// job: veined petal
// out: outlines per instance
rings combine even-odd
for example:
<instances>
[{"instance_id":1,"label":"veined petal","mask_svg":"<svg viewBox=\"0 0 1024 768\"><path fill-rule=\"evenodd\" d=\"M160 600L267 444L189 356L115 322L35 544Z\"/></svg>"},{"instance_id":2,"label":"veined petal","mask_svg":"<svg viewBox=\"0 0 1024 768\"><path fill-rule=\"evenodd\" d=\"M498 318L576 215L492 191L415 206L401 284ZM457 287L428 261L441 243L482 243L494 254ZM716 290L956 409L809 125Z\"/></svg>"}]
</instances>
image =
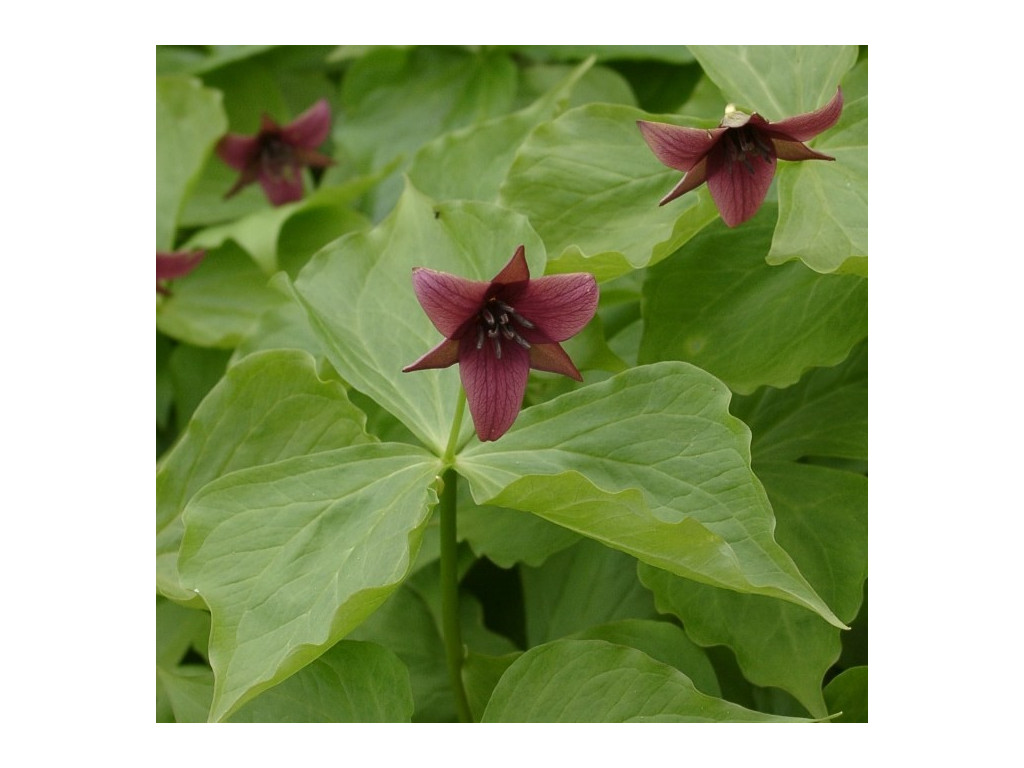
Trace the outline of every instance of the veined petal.
<instances>
[{"instance_id":1,"label":"veined petal","mask_svg":"<svg viewBox=\"0 0 1024 768\"><path fill-rule=\"evenodd\" d=\"M573 273L541 277L531 280L522 294L515 299L514 308L517 313L532 323L537 331L549 340L556 342L564 341L579 332L592 319L597 307L599 294L596 280L593 275L585 273ZM525 337L530 340L530 333Z\"/></svg>"},{"instance_id":2,"label":"veined petal","mask_svg":"<svg viewBox=\"0 0 1024 768\"><path fill-rule=\"evenodd\" d=\"M778 158L789 161L799 161L813 159L834 160L834 157L820 153L808 147L801 142L787 141L773 137L772 141Z\"/></svg>"},{"instance_id":3,"label":"veined petal","mask_svg":"<svg viewBox=\"0 0 1024 768\"><path fill-rule=\"evenodd\" d=\"M221 160L233 169L242 171L258 151L258 142L256 137L230 133L221 138L216 147L216 151Z\"/></svg>"},{"instance_id":4,"label":"veined petal","mask_svg":"<svg viewBox=\"0 0 1024 768\"><path fill-rule=\"evenodd\" d=\"M492 343L484 343L479 350L475 344L460 344L459 355L460 376L464 388L478 438L482 441L495 441L510 428L520 411L526 387L530 365L529 353L518 344L503 344L500 358L496 357Z\"/></svg>"},{"instance_id":5,"label":"veined petal","mask_svg":"<svg viewBox=\"0 0 1024 768\"><path fill-rule=\"evenodd\" d=\"M293 146L314 149L324 142L329 134L330 126L330 109L326 99L321 99L281 130L282 139Z\"/></svg>"},{"instance_id":6,"label":"veined petal","mask_svg":"<svg viewBox=\"0 0 1024 768\"><path fill-rule=\"evenodd\" d=\"M708 159L707 176L709 190L727 227L734 227L752 217L757 211L764 200L774 175L777 163L774 155L766 159L760 155L747 155L746 162L730 161L726 153L715 151Z\"/></svg>"},{"instance_id":7,"label":"veined petal","mask_svg":"<svg viewBox=\"0 0 1024 768\"><path fill-rule=\"evenodd\" d=\"M837 88L836 94L830 102L816 111L788 118L781 121L769 124L769 132L773 138L784 138L794 141L803 142L808 140L834 125L839 119L843 104L843 98L841 88Z\"/></svg>"},{"instance_id":8,"label":"veined petal","mask_svg":"<svg viewBox=\"0 0 1024 768\"><path fill-rule=\"evenodd\" d=\"M696 165L711 151L726 128L707 129L691 128L640 120L637 124L645 140L658 159L667 166L683 171L688 171Z\"/></svg>"},{"instance_id":9,"label":"veined petal","mask_svg":"<svg viewBox=\"0 0 1024 768\"><path fill-rule=\"evenodd\" d=\"M276 206L301 200L303 196L303 185L300 168L292 166L287 168L285 172L279 175L264 172L259 174L259 181L269 201Z\"/></svg>"},{"instance_id":10,"label":"veined petal","mask_svg":"<svg viewBox=\"0 0 1024 768\"><path fill-rule=\"evenodd\" d=\"M550 344L533 344L529 351L530 366L534 369L561 374L582 382L582 376L562 347L556 343Z\"/></svg>"},{"instance_id":11,"label":"veined petal","mask_svg":"<svg viewBox=\"0 0 1024 768\"><path fill-rule=\"evenodd\" d=\"M520 245L515 252L512 258L492 280L490 285L503 284L507 285L526 281L530 278L528 266L525 257L525 245Z\"/></svg>"},{"instance_id":12,"label":"veined petal","mask_svg":"<svg viewBox=\"0 0 1024 768\"><path fill-rule=\"evenodd\" d=\"M668 203L689 191L701 185L706 181L707 160L703 159L689 171L686 172L682 180L667 194L662 199L659 203L659 206Z\"/></svg>"},{"instance_id":13,"label":"veined petal","mask_svg":"<svg viewBox=\"0 0 1024 768\"><path fill-rule=\"evenodd\" d=\"M489 283L475 281L421 267L413 268L413 286L418 300L436 329L447 338L453 338L462 326L480 310L484 302Z\"/></svg>"},{"instance_id":14,"label":"veined petal","mask_svg":"<svg viewBox=\"0 0 1024 768\"><path fill-rule=\"evenodd\" d=\"M403 372L448 367L458 362L459 343L446 338L434 348L413 363L403 368Z\"/></svg>"}]
</instances>

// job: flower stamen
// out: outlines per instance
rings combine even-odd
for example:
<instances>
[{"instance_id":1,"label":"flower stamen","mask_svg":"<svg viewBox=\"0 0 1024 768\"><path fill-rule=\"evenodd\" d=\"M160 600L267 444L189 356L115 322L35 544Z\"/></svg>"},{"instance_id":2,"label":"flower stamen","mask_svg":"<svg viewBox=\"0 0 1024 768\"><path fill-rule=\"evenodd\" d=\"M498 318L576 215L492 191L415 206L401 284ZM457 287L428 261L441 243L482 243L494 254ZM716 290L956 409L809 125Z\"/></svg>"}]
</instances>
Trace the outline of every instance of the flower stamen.
<instances>
[{"instance_id":1,"label":"flower stamen","mask_svg":"<svg viewBox=\"0 0 1024 768\"><path fill-rule=\"evenodd\" d=\"M515 311L514 307L495 297L491 297L480 310L477 317L476 349L481 349L484 343L484 336L492 340L496 358L501 360L502 354L501 343L502 339L515 342L525 349L529 350L531 345L518 330L517 326L527 329L535 328L534 324Z\"/></svg>"}]
</instances>

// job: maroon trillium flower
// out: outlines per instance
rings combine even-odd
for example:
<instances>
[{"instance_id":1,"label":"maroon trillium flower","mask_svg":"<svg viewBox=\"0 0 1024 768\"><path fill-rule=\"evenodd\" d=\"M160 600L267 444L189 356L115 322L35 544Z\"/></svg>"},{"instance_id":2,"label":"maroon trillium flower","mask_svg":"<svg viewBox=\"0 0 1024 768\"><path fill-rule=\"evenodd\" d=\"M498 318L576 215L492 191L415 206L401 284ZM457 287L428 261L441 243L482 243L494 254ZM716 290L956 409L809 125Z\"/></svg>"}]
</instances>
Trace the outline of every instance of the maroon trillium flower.
<instances>
[{"instance_id":1,"label":"maroon trillium flower","mask_svg":"<svg viewBox=\"0 0 1024 768\"><path fill-rule=\"evenodd\" d=\"M330 110L326 100L321 99L292 122L282 127L265 114L262 118L260 130L254 137L228 133L217 145L217 154L229 166L242 172L239 179L224 197L229 198L251 183L259 181L268 199L274 206L302 199L303 193L301 170L303 166L322 167L333 164L332 159L317 152L316 148L326 140L330 127Z\"/></svg>"},{"instance_id":2,"label":"maroon trillium flower","mask_svg":"<svg viewBox=\"0 0 1024 768\"><path fill-rule=\"evenodd\" d=\"M663 205L706 182L724 222L732 228L752 217L763 202L775 173L777 160L835 159L807 147L804 143L834 125L840 116L843 104L841 89L837 89L835 97L819 110L772 123L755 113L748 115L729 107L718 128L710 130L637 120L644 138L658 159L667 166L685 172L685 176L658 204Z\"/></svg>"},{"instance_id":3,"label":"maroon trillium flower","mask_svg":"<svg viewBox=\"0 0 1024 768\"><path fill-rule=\"evenodd\" d=\"M530 279L524 248L521 244L509 262L490 282L475 281L424 268L413 269L414 290L419 301L432 323L446 338L403 372L460 365L460 375L479 440L495 441L511 427L521 407L530 368L557 373L582 381L581 375L559 343L578 333L594 317L599 293L594 275L582 273L564 274Z\"/></svg>"},{"instance_id":4,"label":"maroon trillium flower","mask_svg":"<svg viewBox=\"0 0 1024 768\"><path fill-rule=\"evenodd\" d=\"M169 294L168 290L162 283L164 281L184 276L196 268L206 255L205 250L168 252L156 252L156 289L158 293Z\"/></svg>"}]
</instances>

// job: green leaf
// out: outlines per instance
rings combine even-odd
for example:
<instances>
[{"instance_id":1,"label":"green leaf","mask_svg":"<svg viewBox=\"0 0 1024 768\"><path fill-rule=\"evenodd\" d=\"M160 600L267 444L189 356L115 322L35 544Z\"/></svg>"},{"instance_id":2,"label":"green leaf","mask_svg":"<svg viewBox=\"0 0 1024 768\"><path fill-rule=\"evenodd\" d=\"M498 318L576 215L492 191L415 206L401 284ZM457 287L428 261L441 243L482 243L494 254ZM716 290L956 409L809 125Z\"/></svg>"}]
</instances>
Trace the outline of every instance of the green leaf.
<instances>
[{"instance_id":1,"label":"green leaf","mask_svg":"<svg viewBox=\"0 0 1024 768\"><path fill-rule=\"evenodd\" d=\"M622 45L577 46L573 45L544 45L542 46L508 46L518 54L543 60L579 60L595 55L600 61L621 60L655 60L681 64L685 64L693 61L693 56L686 46Z\"/></svg>"},{"instance_id":2,"label":"green leaf","mask_svg":"<svg viewBox=\"0 0 1024 768\"><path fill-rule=\"evenodd\" d=\"M577 535L566 529L524 512L487 505L474 504L462 494L458 511L458 526L460 539L467 541L477 555L486 557L502 568L510 568L519 562L538 567L551 555L568 547L580 539Z\"/></svg>"},{"instance_id":3,"label":"green leaf","mask_svg":"<svg viewBox=\"0 0 1024 768\"><path fill-rule=\"evenodd\" d=\"M532 274L541 275L546 256L543 246L524 218L508 210L478 202L435 203L409 185L392 215L371 232L349 235L321 250L304 268L295 282L296 293L305 308L332 364L344 379L399 418L424 444L441 455L448 439L460 385L457 367L407 373L401 371L443 340L416 300L411 281L412 267L423 266L477 280L490 280L512 256L517 246L524 243ZM469 435L473 428L467 418L463 435Z\"/></svg>"},{"instance_id":4,"label":"green leaf","mask_svg":"<svg viewBox=\"0 0 1024 768\"><path fill-rule=\"evenodd\" d=\"M799 259L817 272L842 272L867 276L868 233L868 116L867 61L863 61L843 81L844 107L839 123L812 143L815 149L835 157L835 162L813 162L781 163L778 176L779 222L767 260L771 265Z\"/></svg>"},{"instance_id":5,"label":"green leaf","mask_svg":"<svg viewBox=\"0 0 1024 768\"><path fill-rule=\"evenodd\" d=\"M841 673L828 684L825 689L825 698L831 713L842 713L840 717L835 718L832 722L849 723L868 723L868 668L864 666L850 668Z\"/></svg>"},{"instance_id":6,"label":"green leaf","mask_svg":"<svg viewBox=\"0 0 1024 768\"><path fill-rule=\"evenodd\" d=\"M773 268L765 264L775 220L774 206L767 205L751 220L733 231L718 221L688 243L675 257L651 270L644 288L644 329L639 358L641 363L670 359L690 361L719 377L736 392L748 393L763 385L786 387L796 382L809 367L834 365L845 359L854 345L867 336L867 280L852 275L821 275L798 263Z\"/></svg>"},{"instance_id":7,"label":"green leaf","mask_svg":"<svg viewBox=\"0 0 1024 768\"><path fill-rule=\"evenodd\" d=\"M158 667L156 672L158 699L165 698L173 715L173 721L181 723L205 722L209 711L213 688L213 674L208 667L196 665L187 665L170 668Z\"/></svg>"},{"instance_id":8,"label":"green leaf","mask_svg":"<svg viewBox=\"0 0 1024 768\"><path fill-rule=\"evenodd\" d=\"M342 640L317 659L294 675L250 701L229 718L230 722L263 722L294 723L332 722L409 722L413 711L413 702L408 671L394 653L376 644Z\"/></svg>"},{"instance_id":9,"label":"green leaf","mask_svg":"<svg viewBox=\"0 0 1024 768\"><path fill-rule=\"evenodd\" d=\"M746 678L759 686L776 686L792 694L813 716L824 717L827 713L821 691L823 676L841 654L839 631L812 614L781 602L701 585L654 568L640 566L641 581L655 593L658 609L680 617L690 637L702 646L727 645L733 649ZM814 588L835 610L837 617L849 622L856 616L867 566L867 480L861 475L808 465L771 465L758 465L758 474L768 491L777 519L776 538L784 545Z\"/></svg>"},{"instance_id":10,"label":"green leaf","mask_svg":"<svg viewBox=\"0 0 1024 768\"><path fill-rule=\"evenodd\" d=\"M752 451L755 463L762 461L793 461L807 457L834 457L864 460L868 459L868 355L866 341L860 345L839 366L812 369L797 384L785 389L763 388L749 396L734 398L731 411L749 426L753 434Z\"/></svg>"},{"instance_id":11,"label":"green leaf","mask_svg":"<svg viewBox=\"0 0 1024 768\"><path fill-rule=\"evenodd\" d=\"M674 668L655 660L638 650L597 640L560 640L528 651L512 664L498 683L483 718L483 722L800 722L797 718L778 717L753 711L699 692L690 679Z\"/></svg>"},{"instance_id":12,"label":"green leaf","mask_svg":"<svg viewBox=\"0 0 1024 768\"><path fill-rule=\"evenodd\" d=\"M472 54L452 47L418 47L410 49L382 48L374 50L352 63L343 80L342 97L345 119L337 122L333 134L336 145L364 173L376 170L397 159L401 160L403 170L418 148L440 134L505 113L511 104L516 88L516 67L504 53L493 51ZM373 218L378 219L387 213L402 191L400 179L395 175L372 194Z\"/></svg>"},{"instance_id":13,"label":"green leaf","mask_svg":"<svg viewBox=\"0 0 1024 768\"><path fill-rule=\"evenodd\" d=\"M721 692L714 668L704 650L691 641L680 627L666 621L656 621L637 619L625 619L614 622L588 628L574 635L574 639L586 640L591 639L602 640L617 645L632 647L643 652L655 660L674 667L688 677L700 691L711 696L721 697Z\"/></svg>"},{"instance_id":14,"label":"green leaf","mask_svg":"<svg viewBox=\"0 0 1024 768\"><path fill-rule=\"evenodd\" d=\"M775 597L807 607L838 626L843 626L802 577L793 562L772 537L774 520L766 494L750 468L749 429L728 413L729 392L721 382L699 369L678 362L639 367L523 411L516 424L500 441L471 445L457 457L456 469L469 480L475 501L528 511L677 575L730 589Z\"/></svg>"},{"instance_id":15,"label":"green leaf","mask_svg":"<svg viewBox=\"0 0 1024 768\"><path fill-rule=\"evenodd\" d=\"M157 77L156 146L156 251L168 251L174 248L175 229L183 201L211 152L215 143L227 129L227 120L223 109L219 92L205 87L197 79L181 76Z\"/></svg>"},{"instance_id":16,"label":"green leaf","mask_svg":"<svg viewBox=\"0 0 1024 768\"><path fill-rule=\"evenodd\" d=\"M216 678L211 720L222 720L248 700L302 668L361 623L399 585L409 571L430 512L438 499L432 484L440 471L440 462L419 448L394 444L369 444L293 458L230 473L205 486L189 503L184 513L185 530L179 561L182 584L203 598L213 614L209 658Z\"/></svg>"},{"instance_id":17,"label":"green leaf","mask_svg":"<svg viewBox=\"0 0 1024 768\"><path fill-rule=\"evenodd\" d=\"M192 273L171 283L171 294L158 304L156 316L157 328L166 335L197 346L224 348L234 347L253 329L263 312L282 303L282 297L267 285L268 277L245 251L232 241L227 241L221 247L208 251L206 257Z\"/></svg>"},{"instance_id":18,"label":"green leaf","mask_svg":"<svg viewBox=\"0 0 1024 768\"><path fill-rule=\"evenodd\" d=\"M204 648L209 631L209 614L205 611L189 609L158 596L156 607L156 658L157 666L167 669L172 669L179 664L191 646L196 645Z\"/></svg>"},{"instance_id":19,"label":"green leaf","mask_svg":"<svg viewBox=\"0 0 1024 768\"><path fill-rule=\"evenodd\" d=\"M343 387L335 381L325 381L318 375L313 358L305 352L279 351L254 354L228 369L223 379L201 403L178 443L159 465L157 475L157 585L160 592L179 601L195 600L195 595L181 588L177 572L177 556L182 534L181 513L190 499L204 486L219 477L238 470L272 464L283 459L371 441L365 430L365 416L349 402Z\"/></svg>"},{"instance_id":20,"label":"green leaf","mask_svg":"<svg viewBox=\"0 0 1024 768\"><path fill-rule=\"evenodd\" d=\"M552 255L547 272L591 271L600 280L607 280L665 258L719 215L706 190L688 195L669 206L659 207L657 202L678 181L679 173L665 168L652 154L635 124L638 119L651 119L650 115L635 108L619 105L593 104L568 111L555 120L539 126L521 146L501 192L501 203L526 214Z\"/></svg>"},{"instance_id":21,"label":"green leaf","mask_svg":"<svg viewBox=\"0 0 1024 768\"><path fill-rule=\"evenodd\" d=\"M501 183L508 173L517 149L533 129L562 110L569 94L591 66L591 60L576 68L530 106L522 110L445 134L421 148L415 157L409 172L409 178L417 188L436 199L466 199L496 201Z\"/></svg>"},{"instance_id":22,"label":"green leaf","mask_svg":"<svg viewBox=\"0 0 1024 768\"><path fill-rule=\"evenodd\" d=\"M771 122L819 109L831 99L843 76L857 62L858 46L759 46L689 46L690 50L710 78L730 101L745 112L756 111Z\"/></svg>"},{"instance_id":23,"label":"green leaf","mask_svg":"<svg viewBox=\"0 0 1024 768\"><path fill-rule=\"evenodd\" d=\"M637 580L635 559L590 540L583 540L569 548L552 556L540 567L522 567L521 573L528 645L534 646L578 632L595 625L626 618L655 618L657 614L651 595Z\"/></svg>"}]
</instances>

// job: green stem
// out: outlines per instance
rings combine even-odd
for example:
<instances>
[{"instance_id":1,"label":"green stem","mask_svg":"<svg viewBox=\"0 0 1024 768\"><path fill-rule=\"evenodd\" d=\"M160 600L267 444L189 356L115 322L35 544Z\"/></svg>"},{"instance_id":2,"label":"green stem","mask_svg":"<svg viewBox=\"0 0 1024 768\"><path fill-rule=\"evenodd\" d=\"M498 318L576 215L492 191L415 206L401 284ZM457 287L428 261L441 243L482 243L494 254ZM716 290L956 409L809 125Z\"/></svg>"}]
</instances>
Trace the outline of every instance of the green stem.
<instances>
[{"instance_id":1,"label":"green stem","mask_svg":"<svg viewBox=\"0 0 1024 768\"><path fill-rule=\"evenodd\" d=\"M445 467L442 477L442 488L439 501L440 515L440 566L443 636L450 684L454 694L457 714L460 722L472 722L472 717L462 680L463 647L459 619L458 596L457 510L457 475L453 468L456 446L465 410L466 396L461 386L451 432L443 459Z\"/></svg>"},{"instance_id":2,"label":"green stem","mask_svg":"<svg viewBox=\"0 0 1024 768\"><path fill-rule=\"evenodd\" d=\"M461 676L463 656L458 604L458 567L456 525L456 500L457 476L453 468L447 468L442 477L443 487L439 501L440 513L440 556L443 635L450 683L455 697L456 709L460 722L471 722L472 718Z\"/></svg>"}]
</instances>

